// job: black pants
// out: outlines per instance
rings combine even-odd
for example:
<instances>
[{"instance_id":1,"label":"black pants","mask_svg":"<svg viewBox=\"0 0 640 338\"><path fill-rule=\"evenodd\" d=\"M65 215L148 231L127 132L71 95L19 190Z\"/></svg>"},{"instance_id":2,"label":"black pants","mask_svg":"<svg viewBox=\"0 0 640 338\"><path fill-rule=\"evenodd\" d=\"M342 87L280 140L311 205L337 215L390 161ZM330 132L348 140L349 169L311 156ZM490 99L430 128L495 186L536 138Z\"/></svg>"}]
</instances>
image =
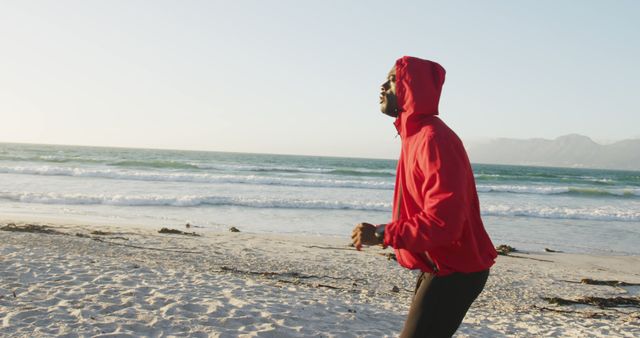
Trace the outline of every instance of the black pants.
<instances>
[{"instance_id":1,"label":"black pants","mask_svg":"<svg viewBox=\"0 0 640 338\"><path fill-rule=\"evenodd\" d=\"M489 270L467 274L461 273L456 273L440 278L428 273L423 273L419 276L414 297L410 309L402 334L400 338L419 337L451 337L459 327L473 301L478 297L484 287L489 274Z\"/></svg>"}]
</instances>

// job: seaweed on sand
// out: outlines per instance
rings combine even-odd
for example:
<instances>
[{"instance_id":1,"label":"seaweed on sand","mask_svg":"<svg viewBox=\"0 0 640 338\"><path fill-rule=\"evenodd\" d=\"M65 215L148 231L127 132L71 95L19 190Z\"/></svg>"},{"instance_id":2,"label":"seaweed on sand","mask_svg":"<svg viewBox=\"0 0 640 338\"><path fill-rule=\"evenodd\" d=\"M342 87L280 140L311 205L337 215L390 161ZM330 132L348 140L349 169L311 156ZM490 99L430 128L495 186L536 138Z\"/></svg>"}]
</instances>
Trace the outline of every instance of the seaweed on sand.
<instances>
[{"instance_id":1,"label":"seaweed on sand","mask_svg":"<svg viewBox=\"0 0 640 338\"><path fill-rule=\"evenodd\" d=\"M97 230L95 230L90 233L92 235L100 235L102 236L111 235L114 233L110 232L108 232Z\"/></svg>"},{"instance_id":2,"label":"seaweed on sand","mask_svg":"<svg viewBox=\"0 0 640 338\"><path fill-rule=\"evenodd\" d=\"M601 308L618 307L640 307L640 298L636 297L595 297L587 296L589 297L584 297L574 300L566 299L558 297L544 297L543 299L551 304L562 305L574 305L578 304L583 305L589 305L596 306Z\"/></svg>"},{"instance_id":3,"label":"seaweed on sand","mask_svg":"<svg viewBox=\"0 0 640 338\"><path fill-rule=\"evenodd\" d=\"M613 280L597 280L586 278L585 278L580 281L581 284L597 285L620 286L639 286L640 284L640 283L629 283L621 281Z\"/></svg>"},{"instance_id":4,"label":"seaweed on sand","mask_svg":"<svg viewBox=\"0 0 640 338\"><path fill-rule=\"evenodd\" d=\"M495 248L498 254L501 255L509 255L509 253L516 252L518 251L515 248L508 245L503 244L501 245L500 245Z\"/></svg>"},{"instance_id":5,"label":"seaweed on sand","mask_svg":"<svg viewBox=\"0 0 640 338\"><path fill-rule=\"evenodd\" d=\"M175 229L171 229L164 227L162 229L158 231L159 233L166 234L175 234L191 236L202 236L194 232L186 232Z\"/></svg>"},{"instance_id":6,"label":"seaweed on sand","mask_svg":"<svg viewBox=\"0 0 640 338\"><path fill-rule=\"evenodd\" d=\"M397 261L397 258L395 253L379 253L379 255L381 255L387 258L387 260L392 260Z\"/></svg>"},{"instance_id":7,"label":"seaweed on sand","mask_svg":"<svg viewBox=\"0 0 640 338\"><path fill-rule=\"evenodd\" d=\"M64 233L51 229L45 225L29 224L21 225L17 225L13 223L10 223L0 228L0 230L4 231L21 232L40 233L49 234L62 234Z\"/></svg>"}]
</instances>

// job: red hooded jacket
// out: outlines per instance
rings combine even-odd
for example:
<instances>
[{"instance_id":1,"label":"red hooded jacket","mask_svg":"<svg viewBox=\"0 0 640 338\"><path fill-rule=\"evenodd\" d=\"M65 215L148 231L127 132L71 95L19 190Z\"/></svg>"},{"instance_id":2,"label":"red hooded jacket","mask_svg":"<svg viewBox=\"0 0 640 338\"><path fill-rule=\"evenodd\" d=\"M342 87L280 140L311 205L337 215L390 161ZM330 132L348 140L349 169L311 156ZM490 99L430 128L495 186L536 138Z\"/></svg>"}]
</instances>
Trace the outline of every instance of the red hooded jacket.
<instances>
[{"instance_id":1,"label":"red hooded jacket","mask_svg":"<svg viewBox=\"0 0 640 338\"><path fill-rule=\"evenodd\" d=\"M395 123L402 140L402 147L397 169L392 222L386 225L383 244L394 247L399 264L410 269L416 269L442 276L456 272L469 273L485 270L493 265L497 254L481 220L479 203L472 169L462 142L454 132L438 117L438 105L445 76L445 68L434 62L406 56L396 60L396 91L399 113Z\"/></svg>"}]
</instances>

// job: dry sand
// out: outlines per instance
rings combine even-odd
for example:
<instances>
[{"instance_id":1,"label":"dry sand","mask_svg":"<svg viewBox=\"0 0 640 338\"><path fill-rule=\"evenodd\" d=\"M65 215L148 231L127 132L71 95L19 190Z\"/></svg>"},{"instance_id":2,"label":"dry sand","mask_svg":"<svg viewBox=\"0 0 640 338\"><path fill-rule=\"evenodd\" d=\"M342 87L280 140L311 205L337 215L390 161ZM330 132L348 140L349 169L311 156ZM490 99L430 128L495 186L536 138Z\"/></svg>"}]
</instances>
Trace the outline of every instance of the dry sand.
<instances>
[{"instance_id":1,"label":"dry sand","mask_svg":"<svg viewBox=\"0 0 640 338\"><path fill-rule=\"evenodd\" d=\"M201 232L201 237L158 234L157 229L59 223L47 225L63 234L28 233L0 231L0 336L18 337L63 336L128 337L133 336L249 337L395 337L401 329L411 300L416 274L401 268L382 255L391 251L373 247L359 253L348 246L348 238L209 232L196 228L179 230ZM550 305L543 297L574 299L586 296L613 297L639 297L639 286L618 287L577 284L583 278L617 280L640 284L640 257L593 256L558 253L519 254L520 258L500 256L492 271L485 290L474 304L457 333L456 337L640 337L640 315L637 307L600 308L588 305ZM106 235L90 235L95 229L110 233Z\"/></svg>"}]
</instances>

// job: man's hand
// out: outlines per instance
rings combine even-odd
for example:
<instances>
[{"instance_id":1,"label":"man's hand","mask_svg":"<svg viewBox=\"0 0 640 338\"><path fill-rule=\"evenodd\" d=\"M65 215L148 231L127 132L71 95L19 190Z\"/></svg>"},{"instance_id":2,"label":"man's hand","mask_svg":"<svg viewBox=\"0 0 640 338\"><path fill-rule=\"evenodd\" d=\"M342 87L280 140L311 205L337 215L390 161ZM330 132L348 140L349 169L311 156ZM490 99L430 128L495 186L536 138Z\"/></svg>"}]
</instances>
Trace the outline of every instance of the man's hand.
<instances>
[{"instance_id":1,"label":"man's hand","mask_svg":"<svg viewBox=\"0 0 640 338\"><path fill-rule=\"evenodd\" d=\"M363 245L373 245L382 244L382 241L375 236L375 232L376 228L374 225L367 223L361 223L356 225L352 233L352 238L353 244L358 251L360 251Z\"/></svg>"}]
</instances>

